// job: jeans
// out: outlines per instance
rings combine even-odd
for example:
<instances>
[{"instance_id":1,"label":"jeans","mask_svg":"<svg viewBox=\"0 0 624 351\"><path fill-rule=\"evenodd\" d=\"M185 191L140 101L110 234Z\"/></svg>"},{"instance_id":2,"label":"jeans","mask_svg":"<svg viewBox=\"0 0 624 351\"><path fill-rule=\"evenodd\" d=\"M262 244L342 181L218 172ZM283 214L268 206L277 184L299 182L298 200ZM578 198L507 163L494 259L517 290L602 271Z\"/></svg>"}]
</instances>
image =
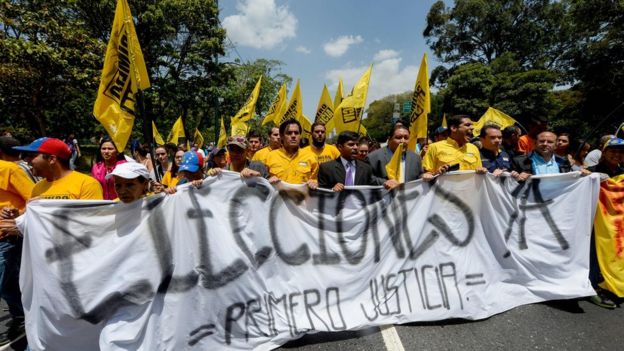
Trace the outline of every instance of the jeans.
<instances>
[{"instance_id":1,"label":"jeans","mask_svg":"<svg viewBox=\"0 0 624 351\"><path fill-rule=\"evenodd\" d=\"M77 152L73 152L69 161L70 161L70 169L75 171L76 165L75 163L78 157L78 153Z\"/></svg>"},{"instance_id":2,"label":"jeans","mask_svg":"<svg viewBox=\"0 0 624 351\"><path fill-rule=\"evenodd\" d=\"M19 286L19 272L21 260L22 247L23 237L11 236L0 240L0 297L5 300L9 308L9 312L13 318L18 317L24 318L24 313L21 300L21 294Z\"/></svg>"}]
</instances>

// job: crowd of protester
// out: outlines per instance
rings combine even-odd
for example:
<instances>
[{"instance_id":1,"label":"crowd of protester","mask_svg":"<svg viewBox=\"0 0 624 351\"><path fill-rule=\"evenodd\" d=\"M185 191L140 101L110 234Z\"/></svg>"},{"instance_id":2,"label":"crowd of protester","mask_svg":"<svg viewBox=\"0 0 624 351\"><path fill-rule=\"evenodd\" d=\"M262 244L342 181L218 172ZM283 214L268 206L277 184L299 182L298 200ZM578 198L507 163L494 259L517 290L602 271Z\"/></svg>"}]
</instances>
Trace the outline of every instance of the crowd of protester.
<instances>
[{"instance_id":1,"label":"crowd of protester","mask_svg":"<svg viewBox=\"0 0 624 351\"><path fill-rule=\"evenodd\" d=\"M342 132L337 136L335 144L328 143L326 126L315 122L311 128L311 142L306 147L302 135L302 128L298 121L289 120L269 130L265 138L253 131L246 136L236 135L229 137L225 147L211 146L205 149L196 144L188 149L187 144L157 146L152 152L148 146L135 141L130 144L132 158L119 151L111 139L102 136L89 176L74 170L76 159L82 154L73 133L64 141L48 137L40 138L25 146L11 136L0 136L0 258L0 296L7 302L13 322L5 339L11 339L24 328L24 315L21 306L18 279L22 239L15 226L15 218L25 212L27 202L34 199L111 200L130 203L153 193L163 192L173 194L178 186L188 183L201 188L203 179L220 175L225 170L240 173L241 177L263 177L273 184L282 181L295 184L306 184L312 189L319 187L339 192L350 186L379 185L391 190L406 182L419 179L429 182L444 173L457 170L473 170L480 174L490 173L497 177L507 174L521 183L533 175L552 174L579 171L582 176L597 171L611 177L624 173L624 140L606 134L595 147L567 133L555 133L548 129L547 121L540 118L532 119L525 134L516 126L501 128L494 124L485 125L477 136L473 135L473 122L466 114L448 117L447 126L435 129L432 138L419 138L416 152L406 150L411 135L408 127L399 121L390 129L385 146L353 132ZM603 307L612 308L616 306L609 294L598 287L601 278L593 244L590 255L590 280L597 292L591 301ZM400 159L398 177L389 177L386 167L401 144L403 152ZM150 151L155 154L153 166Z\"/></svg>"}]
</instances>

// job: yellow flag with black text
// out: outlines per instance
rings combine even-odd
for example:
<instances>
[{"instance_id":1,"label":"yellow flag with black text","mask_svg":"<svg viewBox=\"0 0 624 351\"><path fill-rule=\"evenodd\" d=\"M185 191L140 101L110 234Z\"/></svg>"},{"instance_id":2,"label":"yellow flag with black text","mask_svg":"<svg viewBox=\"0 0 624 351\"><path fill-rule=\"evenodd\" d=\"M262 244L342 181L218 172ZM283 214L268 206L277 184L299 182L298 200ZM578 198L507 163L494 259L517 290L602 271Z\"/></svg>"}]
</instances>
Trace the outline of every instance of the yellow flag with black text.
<instances>
[{"instance_id":1,"label":"yellow flag with black text","mask_svg":"<svg viewBox=\"0 0 624 351\"><path fill-rule=\"evenodd\" d=\"M304 115L302 114L298 121L301 125L302 129L301 139L307 139L311 144L312 140L312 133L311 128L312 124L308 118Z\"/></svg>"},{"instance_id":2,"label":"yellow flag with black text","mask_svg":"<svg viewBox=\"0 0 624 351\"><path fill-rule=\"evenodd\" d=\"M412 151L416 151L417 138L427 138L427 131L428 115L431 109L430 96L430 90L428 78L428 73L427 56L425 52L423 56L419 70L412 98L412 108L410 116L410 138L408 144L408 150Z\"/></svg>"},{"instance_id":3,"label":"yellow flag with black text","mask_svg":"<svg viewBox=\"0 0 624 351\"><path fill-rule=\"evenodd\" d=\"M291 119L299 120L302 115L302 100L300 86L300 80L298 80L292 94L289 102L286 109L275 124L278 126L286 120Z\"/></svg>"},{"instance_id":4,"label":"yellow flag with black text","mask_svg":"<svg viewBox=\"0 0 624 351\"><path fill-rule=\"evenodd\" d=\"M402 176L402 169L401 165L403 157L404 151L404 144L399 144L392 157L388 163L385 167L388 178L394 180L401 182Z\"/></svg>"},{"instance_id":5,"label":"yellow flag with black text","mask_svg":"<svg viewBox=\"0 0 624 351\"><path fill-rule=\"evenodd\" d=\"M139 90L144 90L150 87L150 82L142 53L135 29L132 16L126 0L118 0L110 37L107 48L98 93L93 110L93 115L104 127L120 152L124 150L131 133L136 113L136 95Z\"/></svg>"},{"instance_id":6,"label":"yellow flag with black text","mask_svg":"<svg viewBox=\"0 0 624 351\"><path fill-rule=\"evenodd\" d=\"M502 129L515 124L516 120L503 112L492 107L489 107L488 109L474 125L473 134L476 136L478 136L482 128L487 124L494 124L498 125Z\"/></svg>"},{"instance_id":7,"label":"yellow flag with black text","mask_svg":"<svg viewBox=\"0 0 624 351\"><path fill-rule=\"evenodd\" d=\"M325 125L327 131L327 126L332 119L334 114L333 107L333 103L330 95L326 85L324 85L321 96L319 102L317 106L317 110L315 116L315 122L319 122Z\"/></svg>"},{"instance_id":8,"label":"yellow flag with black text","mask_svg":"<svg viewBox=\"0 0 624 351\"><path fill-rule=\"evenodd\" d=\"M342 79L340 79L338 85L335 96L333 101L333 105L334 111L339 105L342 102L343 98L343 84ZM326 126L326 132L329 134L335 127L334 119L332 117Z\"/></svg>"},{"instance_id":9,"label":"yellow flag with black text","mask_svg":"<svg viewBox=\"0 0 624 351\"><path fill-rule=\"evenodd\" d=\"M172 144L178 145L180 136L181 137L186 137L185 135L182 117L179 117L175 122L169 135L167 139L169 143L174 143Z\"/></svg>"},{"instance_id":10,"label":"yellow flag with black text","mask_svg":"<svg viewBox=\"0 0 624 351\"><path fill-rule=\"evenodd\" d=\"M154 122L155 121L152 121L152 125L153 137L157 145L165 145L165 143L162 137L158 131Z\"/></svg>"},{"instance_id":11,"label":"yellow flag with black text","mask_svg":"<svg viewBox=\"0 0 624 351\"><path fill-rule=\"evenodd\" d=\"M262 125L275 121L275 120L280 118L286 107L287 100L286 91L286 84L284 83L281 87L275 99L272 103L267 114L263 120Z\"/></svg>"},{"instance_id":12,"label":"yellow flag with black text","mask_svg":"<svg viewBox=\"0 0 624 351\"><path fill-rule=\"evenodd\" d=\"M218 147L220 148L225 146L227 141L227 135L224 123L224 121L223 117L221 117L220 130L217 146Z\"/></svg>"},{"instance_id":13,"label":"yellow flag with black text","mask_svg":"<svg viewBox=\"0 0 624 351\"><path fill-rule=\"evenodd\" d=\"M366 72L363 74L355 85L352 90L352 94L343 99L339 106L336 106L334 110L334 118L333 118L336 131L338 133L345 131L349 131L358 132L358 127L360 127L360 119L365 105L370 78L372 70L372 65L370 65Z\"/></svg>"}]
</instances>

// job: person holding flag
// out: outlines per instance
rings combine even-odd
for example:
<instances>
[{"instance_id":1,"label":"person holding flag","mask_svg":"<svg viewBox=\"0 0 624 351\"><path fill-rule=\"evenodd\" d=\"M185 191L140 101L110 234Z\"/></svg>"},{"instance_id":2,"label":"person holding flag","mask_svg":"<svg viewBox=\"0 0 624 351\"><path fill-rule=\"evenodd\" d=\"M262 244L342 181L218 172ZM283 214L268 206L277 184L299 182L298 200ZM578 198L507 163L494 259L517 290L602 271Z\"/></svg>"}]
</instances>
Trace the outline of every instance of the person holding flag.
<instances>
[{"instance_id":1,"label":"person holding flag","mask_svg":"<svg viewBox=\"0 0 624 351\"><path fill-rule=\"evenodd\" d=\"M368 155L367 160L373 169L373 179L376 185L382 185L387 189L392 189L402 183L408 182L419 178L422 172L421 161L420 157L415 153L406 149L410 134L409 128L402 124L396 124L393 128L389 136L388 145L373 152ZM401 161L396 161L398 170L393 174L389 175L386 167L394 158ZM396 150L400 151L395 154Z\"/></svg>"}]
</instances>

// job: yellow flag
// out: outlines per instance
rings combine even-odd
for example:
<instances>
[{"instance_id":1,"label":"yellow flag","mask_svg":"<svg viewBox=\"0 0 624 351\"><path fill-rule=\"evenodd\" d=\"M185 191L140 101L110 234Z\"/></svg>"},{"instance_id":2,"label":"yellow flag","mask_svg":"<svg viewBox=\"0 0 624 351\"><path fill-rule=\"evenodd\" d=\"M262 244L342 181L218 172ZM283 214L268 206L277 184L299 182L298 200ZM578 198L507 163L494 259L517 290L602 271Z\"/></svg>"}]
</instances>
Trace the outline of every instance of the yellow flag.
<instances>
[{"instance_id":1,"label":"yellow flag","mask_svg":"<svg viewBox=\"0 0 624 351\"><path fill-rule=\"evenodd\" d=\"M309 119L304 115L302 114L298 121L301 125L302 129L302 133L301 138L303 139L308 139L309 142L313 141L312 140L311 123Z\"/></svg>"},{"instance_id":2,"label":"yellow flag","mask_svg":"<svg viewBox=\"0 0 624 351\"><path fill-rule=\"evenodd\" d=\"M333 104L333 109L335 110L343 100L343 83L341 78L339 82L334 99ZM335 127L335 125L333 117L332 117L326 125L326 132L329 134Z\"/></svg>"},{"instance_id":3,"label":"yellow flag","mask_svg":"<svg viewBox=\"0 0 624 351\"><path fill-rule=\"evenodd\" d=\"M298 80L287 107L281 116L275 121L275 125L278 126L285 121L289 119L293 119L298 120L302 115L302 101L300 87L300 80Z\"/></svg>"},{"instance_id":4,"label":"yellow flag","mask_svg":"<svg viewBox=\"0 0 624 351\"><path fill-rule=\"evenodd\" d=\"M193 136L194 143L198 144L198 148L202 148L204 144L204 139L202 135L198 129L196 127L194 134L194 138Z\"/></svg>"},{"instance_id":5,"label":"yellow flag","mask_svg":"<svg viewBox=\"0 0 624 351\"><path fill-rule=\"evenodd\" d=\"M363 124L360 126L359 133L360 135L364 136L368 135L367 130Z\"/></svg>"},{"instance_id":6,"label":"yellow flag","mask_svg":"<svg viewBox=\"0 0 624 351\"><path fill-rule=\"evenodd\" d=\"M490 106L484 114L474 125L473 133L476 137L480 132L484 125L489 124L495 124L499 125L501 129L503 129L516 123L515 119L500 111Z\"/></svg>"},{"instance_id":7,"label":"yellow flag","mask_svg":"<svg viewBox=\"0 0 624 351\"><path fill-rule=\"evenodd\" d=\"M400 181L402 179L401 168L402 157L404 152L404 148L403 144L399 144L393 155L391 159L385 167L388 178L389 179Z\"/></svg>"},{"instance_id":8,"label":"yellow flag","mask_svg":"<svg viewBox=\"0 0 624 351\"><path fill-rule=\"evenodd\" d=\"M108 44L97 97L94 106L93 113L95 117L104 127L120 152L124 150L131 133L134 124L136 95L139 90L144 90L150 87L149 78L137 36L135 30L131 13L126 0L118 0L110 37Z\"/></svg>"},{"instance_id":9,"label":"yellow flag","mask_svg":"<svg viewBox=\"0 0 624 351\"><path fill-rule=\"evenodd\" d=\"M357 132L360 124L360 119L365 105L369 83L370 77L372 70L372 64L365 73L361 77L355 85L352 91L352 94L343 99L339 106L336 106L334 110L334 121L336 132L340 133L344 131L352 131Z\"/></svg>"},{"instance_id":10,"label":"yellow flag","mask_svg":"<svg viewBox=\"0 0 624 351\"><path fill-rule=\"evenodd\" d=\"M410 138L408 144L408 150L416 151L417 138L427 138L427 131L428 115L431 109L430 102L430 93L428 76L427 56L425 52L422 59L417 78L414 91L412 97L412 108L410 116Z\"/></svg>"},{"instance_id":11,"label":"yellow flag","mask_svg":"<svg viewBox=\"0 0 624 351\"><path fill-rule=\"evenodd\" d=\"M334 98L333 105L335 107L339 106L343 99L343 82L340 78L337 90Z\"/></svg>"},{"instance_id":12,"label":"yellow flag","mask_svg":"<svg viewBox=\"0 0 624 351\"><path fill-rule=\"evenodd\" d=\"M236 121L232 120L231 127L231 134L232 136L237 135L242 136L246 136L249 130L249 127L247 123L243 121Z\"/></svg>"},{"instance_id":13,"label":"yellow flag","mask_svg":"<svg viewBox=\"0 0 624 351\"><path fill-rule=\"evenodd\" d=\"M184 127L183 124L182 117L179 117L174 124L170 133L167 139L169 143L174 143L172 144L178 145L179 139L181 137L185 137Z\"/></svg>"},{"instance_id":14,"label":"yellow flag","mask_svg":"<svg viewBox=\"0 0 624 351\"><path fill-rule=\"evenodd\" d=\"M624 175L620 175L601 182L600 187L600 193L598 205L596 212L594 224L596 251L597 252L600 269L605 281L599 285L620 297L624 297L624 258L624 242L622 239L622 233L624 230L624 204L621 202L624 197Z\"/></svg>"},{"instance_id":15,"label":"yellow flag","mask_svg":"<svg viewBox=\"0 0 624 351\"><path fill-rule=\"evenodd\" d=\"M333 104L332 100L326 85L324 85L321 96L318 103L315 118L315 122L319 122L324 124L326 126L326 130L328 129L327 127L328 123L332 120L334 112L333 111Z\"/></svg>"},{"instance_id":16,"label":"yellow flag","mask_svg":"<svg viewBox=\"0 0 624 351\"><path fill-rule=\"evenodd\" d=\"M157 145L165 145L165 143L162 137L159 133L154 122L155 121L152 121L152 125L153 137Z\"/></svg>"},{"instance_id":17,"label":"yellow flag","mask_svg":"<svg viewBox=\"0 0 624 351\"><path fill-rule=\"evenodd\" d=\"M246 122L250 120L253 116L255 111L255 106L259 95L262 77L260 76L251 94L243 106L233 118L232 116L232 123L236 124L239 122Z\"/></svg>"},{"instance_id":18,"label":"yellow flag","mask_svg":"<svg viewBox=\"0 0 624 351\"><path fill-rule=\"evenodd\" d=\"M284 83L281 87L275 99L272 103L267 114L262 122L262 126L266 124L273 121L281 116L283 112L286 107L286 84Z\"/></svg>"},{"instance_id":19,"label":"yellow flag","mask_svg":"<svg viewBox=\"0 0 624 351\"><path fill-rule=\"evenodd\" d=\"M445 128L449 128L447 126L447 123L446 118L444 113L443 116L441 126Z\"/></svg>"},{"instance_id":20,"label":"yellow flag","mask_svg":"<svg viewBox=\"0 0 624 351\"><path fill-rule=\"evenodd\" d=\"M221 117L220 130L217 146L218 147L220 148L225 146L227 141L227 136L225 127L223 117Z\"/></svg>"}]
</instances>

